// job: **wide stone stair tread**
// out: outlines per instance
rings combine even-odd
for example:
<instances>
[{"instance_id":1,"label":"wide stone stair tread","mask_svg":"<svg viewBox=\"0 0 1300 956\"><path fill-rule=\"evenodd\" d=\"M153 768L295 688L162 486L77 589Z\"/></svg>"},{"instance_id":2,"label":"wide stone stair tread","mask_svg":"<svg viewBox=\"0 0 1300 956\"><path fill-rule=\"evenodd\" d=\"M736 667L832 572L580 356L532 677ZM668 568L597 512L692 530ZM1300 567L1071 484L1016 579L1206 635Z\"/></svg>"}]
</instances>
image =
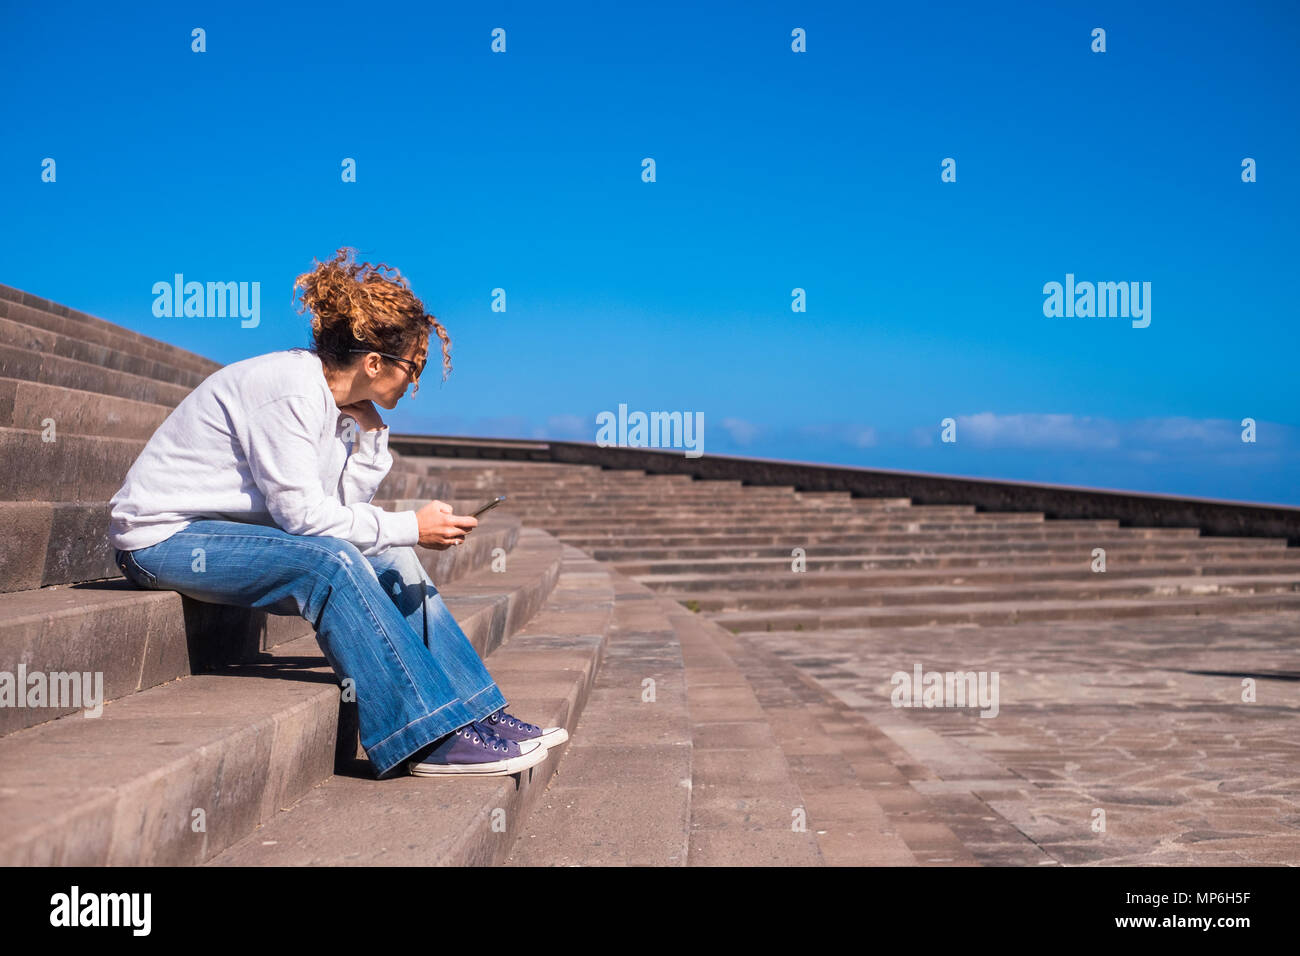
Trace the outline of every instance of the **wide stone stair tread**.
<instances>
[{"instance_id":1,"label":"wide stone stair tread","mask_svg":"<svg viewBox=\"0 0 1300 956\"><path fill-rule=\"evenodd\" d=\"M1081 565L1086 567L1092 548L1105 548L1108 562L1117 562L1134 555L1189 555L1204 551L1213 554L1240 553L1256 554L1270 550L1250 542L1209 543L1202 540L1188 541L1175 551L1163 543L1141 539L1123 540L1097 538L1087 541L1062 540L985 542L955 541L946 543L926 542L857 543L840 545L818 545L810 541L801 546L805 558L852 558L861 560L910 558L914 556L953 559L969 558L971 564L992 555L1002 556L1067 558L1078 553ZM584 549L597 559L614 563L706 560L719 550L705 546L680 548L622 547L595 546ZM736 560L774 558L788 562L793 560L792 549L765 545L761 546L735 546L723 549ZM1285 546L1272 549L1281 554Z\"/></svg>"},{"instance_id":2,"label":"wide stone stair tread","mask_svg":"<svg viewBox=\"0 0 1300 956\"><path fill-rule=\"evenodd\" d=\"M1078 600L1102 597L1133 597L1146 595L1162 598L1183 597L1187 595L1300 591L1300 575L1175 576L1110 578L1083 572L1078 574L1083 580L1008 584L1005 589L975 584L943 584L890 587L863 582L858 588L820 588L810 584L794 593L787 591L774 592L764 589L704 591L659 591L665 597L681 603L693 601L710 613L745 610L811 608L842 606L907 606L932 602L995 603L1003 601L1068 597Z\"/></svg>"},{"instance_id":3,"label":"wide stone stair tread","mask_svg":"<svg viewBox=\"0 0 1300 956\"><path fill-rule=\"evenodd\" d=\"M744 630L785 629L794 624L839 628L860 624L864 626L896 626L901 624L968 623L995 624L1100 617L1142 617L1164 615L1212 615L1300 609L1300 594L1288 592L1267 592L1260 594L1211 596L1155 595L1138 599L1044 600L1013 600L952 605L929 605L808 610L720 612L709 617L726 628Z\"/></svg>"},{"instance_id":4,"label":"wide stone stair tread","mask_svg":"<svg viewBox=\"0 0 1300 956\"><path fill-rule=\"evenodd\" d=\"M682 647L693 736L693 763L689 865L697 866L822 865L826 862L813 829L807 826L805 799L781 745L779 733L759 703L756 691L734 659L719 643L717 629L683 611L670 608L666 613L676 629Z\"/></svg>"},{"instance_id":5,"label":"wide stone stair tread","mask_svg":"<svg viewBox=\"0 0 1300 956\"><path fill-rule=\"evenodd\" d=\"M632 575L634 579L658 592L684 595L702 592L745 591L761 587L768 593L775 591L799 591L807 588L824 589L862 588L936 584L990 584L1027 581L1045 581L1077 578L1080 574L1080 563L1018 565L922 570L897 569L849 570L821 570L814 574L790 574L788 561L779 574L770 571L657 573ZM1158 576L1172 578L1202 578L1209 583L1221 577L1288 574L1299 569L1287 552L1268 558L1243 557L1237 560L1217 560L1211 564L1193 562L1149 563L1136 564L1131 567L1108 567L1107 576L1120 580Z\"/></svg>"},{"instance_id":6,"label":"wide stone stair tread","mask_svg":"<svg viewBox=\"0 0 1300 956\"><path fill-rule=\"evenodd\" d=\"M79 389L9 378L0 378L0 427L41 431L47 418L53 419L57 427L56 434L72 434L146 441L172 411L172 407Z\"/></svg>"},{"instance_id":7,"label":"wide stone stair tread","mask_svg":"<svg viewBox=\"0 0 1300 956\"><path fill-rule=\"evenodd\" d=\"M564 762L524 825L505 863L516 866L557 865L685 865L688 859L691 786L691 728L680 648L671 627L653 594L623 576L613 575L614 601L612 628L595 685L566 749ZM646 700L646 681L653 681L653 700Z\"/></svg>"}]
</instances>

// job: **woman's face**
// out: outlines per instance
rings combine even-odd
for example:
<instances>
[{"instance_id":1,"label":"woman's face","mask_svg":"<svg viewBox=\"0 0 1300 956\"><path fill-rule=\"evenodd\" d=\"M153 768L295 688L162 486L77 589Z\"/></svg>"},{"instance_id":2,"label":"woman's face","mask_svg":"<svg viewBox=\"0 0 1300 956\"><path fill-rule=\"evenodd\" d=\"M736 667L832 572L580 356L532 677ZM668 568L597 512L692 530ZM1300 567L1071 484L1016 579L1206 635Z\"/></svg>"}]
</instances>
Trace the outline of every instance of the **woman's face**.
<instances>
[{"instance_id":1,"label":"woman's face","mask_svg":"<svg viewBox=\"0 0 1300 956\"><path fill-rule=\"evenodd\" d=\"M392 409L405 394L409 386L419 378L414 368L422 369L427 353L427 341L415 344L403 357L415 366L385 358L381 362L379 374L370 380L370 399L385 409ZM363 356L362 361L368 361L368 356Z\"/></svg>"}]
</instances>

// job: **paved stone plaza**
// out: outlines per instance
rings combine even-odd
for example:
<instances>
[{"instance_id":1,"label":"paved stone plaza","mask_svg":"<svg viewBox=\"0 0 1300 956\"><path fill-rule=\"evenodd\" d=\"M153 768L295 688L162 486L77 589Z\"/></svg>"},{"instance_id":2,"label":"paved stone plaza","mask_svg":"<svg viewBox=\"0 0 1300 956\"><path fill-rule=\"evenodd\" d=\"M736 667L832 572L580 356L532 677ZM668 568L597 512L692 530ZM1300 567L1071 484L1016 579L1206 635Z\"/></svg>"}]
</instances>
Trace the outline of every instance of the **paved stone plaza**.
<instances>
[{"instance_id":1,"label":"paved stone plaza","mask_svg":"<svg viewBox=\"0 0 1300 956\"><path fill-rule=\"evenodd\" d=\"M1300 672L1295 669L1300 614L1284 613L1211 619L1178 617L1044 625L894 628L751 634L744 638L792 665L886 737L900 776L874 785L910 789L923 796L976 860L984 864L1152 864L1191 865L1300 864ZM891 673L911 670L917 661L927 670L999 671L1000 707L996 717L980 717L977 709L893 707ZM1244 677L1254 678L1256 702L1242 702ZM1096 809L1105 810L1105 832L1092 831Z\"/></svg>"}]
</instances>

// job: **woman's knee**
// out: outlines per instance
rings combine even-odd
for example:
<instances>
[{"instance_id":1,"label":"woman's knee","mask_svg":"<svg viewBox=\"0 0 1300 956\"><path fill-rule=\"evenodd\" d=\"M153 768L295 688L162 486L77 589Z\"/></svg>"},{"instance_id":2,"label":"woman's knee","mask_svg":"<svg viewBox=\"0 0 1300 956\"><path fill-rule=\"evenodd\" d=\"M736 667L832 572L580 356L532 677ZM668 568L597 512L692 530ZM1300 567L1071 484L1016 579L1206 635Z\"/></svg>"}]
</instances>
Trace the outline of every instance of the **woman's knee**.
<instances>
[{"instance_id":1,"label":"woman's knee","mask_svg":"<svg viewBox=\"0 0 1300 956\"><path fill-rule=\"evenodd\" d=\"M370 572L371 576L375 576L374 570L369 561L353 543L343 539L327 536L321 536L317 538L318 544L327 550L329 557L329 562L336 571Z\"/></svg>"},{"instance_id":2,"label":"woman's knee","mask_svg":"<svg viewBox=\"0 0 1300 956\"><path fill-rule=\"evenodd\" d=\"M412 547L399 547L389 549L368 559L385 591L404 613L410 613L424 600L431 586L428 577Z\"/></svg>"},{"instance_id":3,"label":"woman's knee","mask_svg":"<svg viewBox=\"0 0 1300 956\"><path fill-rule=\"evenodd\" d=\"M428 583L428 576L414 548L410 546L389 549L395 554L395 565L400 568L403 578L411 583Z\"/></svg>"}]
</instances>

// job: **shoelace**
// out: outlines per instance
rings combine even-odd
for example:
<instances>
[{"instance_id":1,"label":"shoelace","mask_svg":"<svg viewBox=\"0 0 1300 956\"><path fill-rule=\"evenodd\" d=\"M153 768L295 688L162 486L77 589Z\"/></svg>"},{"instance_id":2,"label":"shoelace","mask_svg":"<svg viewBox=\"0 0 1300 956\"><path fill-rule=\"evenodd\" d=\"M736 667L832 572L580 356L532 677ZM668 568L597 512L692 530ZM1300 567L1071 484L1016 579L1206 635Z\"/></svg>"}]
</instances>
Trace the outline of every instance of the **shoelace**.
<instances>
[{"instance_id":1,"label":"shoelace","mask_svg":"<svg viewBox=\"0 0 1300 956\"><path fill-rule=\"evenodd\" d=\"M462 728L460 732L466 737L494 751L500 751L509 753L509 741L498 736L478 722L473 722L466 728Z\"/></svg>"},{"instance_id":2,"label":"shoelace","mask_svg":"<svg viewBox=\"0 0 1300 956\"><path fill-rule=\"evenodd\" d=\"M476 736L481 740L484 747L495 750L501 750L505 753L510 753L510 742L504 737L497 736L481 723L473 720L469 725L472 729L465 732L465 736L472 737Z\"/></svg>"},{"instance_id":3,"label":"shoelace","mask_svg":"<svg viewBox=\"0 0 1300 956\"><path fill-rule=\"evenodd\" d=\"M505 723L511 727L517 727L527 733L535 731L540 732L541 728L514 717L501 709L489 716L487 720L489 724L500 723Z\"/></svg>"}]
</instances>

